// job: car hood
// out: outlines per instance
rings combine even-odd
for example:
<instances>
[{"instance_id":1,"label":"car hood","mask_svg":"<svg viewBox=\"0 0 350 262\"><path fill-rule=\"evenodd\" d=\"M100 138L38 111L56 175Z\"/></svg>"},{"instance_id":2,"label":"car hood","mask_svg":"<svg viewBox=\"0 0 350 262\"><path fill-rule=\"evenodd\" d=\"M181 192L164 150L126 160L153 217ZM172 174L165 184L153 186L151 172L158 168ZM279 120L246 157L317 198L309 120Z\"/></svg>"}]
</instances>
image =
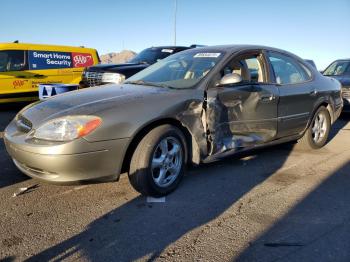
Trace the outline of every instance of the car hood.
<instances>
[{"instance_id":1,"label":"car hood","mask_svg":"<svg viewBox=\"0 0 350 262\"><path fill-rule=\"evenodd\" d=\"M121 107L126 103L135 102L148 96L155 95L166 92L169 92L169 89L159 87L155 87L138 85L131 85L127 84L121 85L107 85L80 90L66 93L49 98L38 103L34 103L32 107L27 108L20 114L30 120L34 126L51 119L67 115L80 114L90 115L100 111L106 108L111 104L115 107Z\"/></svg>"},{"instance_id":2,"label":"car hood","mask_svg":"<svg viewBox=\"0 0 350 262\"><path fill-rule=\"evenodd\" d=\"M88 136L87 139L93 141L129 137L139 128L148 122L157 119L175 116L185 111L189 108L193 107L193 102L197 100L196 104L201 104L203 100L203 91L195 89L181 90L176 90L167 88L128 84L116 85L110 85L102 86L64 93L34 104L22 110L19 114L31 122L34 130L49 120L70 115L93 115L101 117L103 123L99 130Z\"/></svg>"},{"instance_id":3,"label":"car hood","mask_svg":"<svg viewBox=\"0 0 350 262\"><path fill-rule=\"evenodd\" d=\"M113 72L117 73L122 72L125 70L135 69L139 69L141 70L149 66L148 64L132 63L126 63L122 64L102 64L94 66L88 68L88 71L101 72L99 71L108 72Z\"/></svg>"}]
</instances>

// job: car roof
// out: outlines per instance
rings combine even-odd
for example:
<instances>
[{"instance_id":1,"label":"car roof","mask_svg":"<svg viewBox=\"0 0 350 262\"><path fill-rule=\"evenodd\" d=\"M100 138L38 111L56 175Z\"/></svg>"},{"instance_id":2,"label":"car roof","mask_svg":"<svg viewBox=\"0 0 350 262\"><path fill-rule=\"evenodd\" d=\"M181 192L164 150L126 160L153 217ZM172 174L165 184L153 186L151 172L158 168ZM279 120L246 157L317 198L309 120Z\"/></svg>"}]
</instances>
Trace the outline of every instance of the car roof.
<instances>
[{"instance_id":1,"label":"car roof","mask_svg":"<svg viewBox=\"0 0 350 262\"><path fill-rule=\"evenodd\" d=\"M288 54L295 56L295 55L287 51L280 49L277 48L260 45L237 44L236 44L231 44L233 45L219 45L213 46L199 47L195 49L197 50L201 50L205 51L205 50L209 51L213 50L217 51L220 50L230 52L234 52L247 50L258 49L262 49L266 50L275 51Z\"/></svg>"},{"instance_id":2,"label":"car roof","mask_svg":"<svg viewBox=\"0 0 350 262\"><path fill-rule=\"evenodd\" d=\"M182 46L156 46L147 48L148 49L190 49L190 47Z\"/></svg>"},{"instance_id":3,"label":"car roof","mask_svg":"<svg viewBox=\"0 0 350 262\"><path fill-rule=\"evenodd\" d=\"M6 43L0 43L0 50L7 50L5 49L12 50L42 50L55 51L59 51L76 50L76 52L82 52L82 50L92 51L97 50L92 48L81 46L70 46L60 45L40 44L27 43L17 42L7 43L9 42Z\"/></svg>"},{"instance_id":4,"label":"car roof","mask_svg":"<svg viewBox=\"0 0 350 262\"><path fill-rule=\"evenodd\" d=\"M230 45L221 45L211 46L201 47L195 48L196 51L203 52L216 52L220 51L229 53L233 53L241 51L258 50L274 51L277 52L287 55L302 62L306 63L303 59L295 54L292 53L285 50L279 49L277 48L260 45L239 44L234 44ZM190 50L187 50L183 52L187 52Z\"/></svg>"},{"instance_id":5,"label":"car roof","mask_svg":"<svg viewBox=\"0 0 350 262\"><path fill-rule=\"evenodd\" d=\"M332 63L342 61L350 61L350 58L346 59L338 59L332 62Z\"/></svg>"}]
</instances>

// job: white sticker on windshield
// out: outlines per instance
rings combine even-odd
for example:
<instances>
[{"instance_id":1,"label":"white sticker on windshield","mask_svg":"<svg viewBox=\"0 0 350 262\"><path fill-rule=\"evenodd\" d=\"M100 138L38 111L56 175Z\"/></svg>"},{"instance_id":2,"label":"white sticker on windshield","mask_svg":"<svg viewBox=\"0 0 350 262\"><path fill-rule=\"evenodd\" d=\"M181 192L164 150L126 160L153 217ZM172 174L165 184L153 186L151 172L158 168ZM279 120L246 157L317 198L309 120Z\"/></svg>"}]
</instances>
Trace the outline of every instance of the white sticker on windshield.
<instances>
[{"instance_id":1,"label":"white sticker on windshield","mask_svg":"<svg viewBox=\"0 0 350 262\"><path fill-rule=\"evenodd\" d=\"M220 56L222 54L220 53L196 53L198 54L194 55L194 58L216 58Z\"/></svg>"},{"instance_id":2,"label":"white sticker on windshield","mask_svg":"<svg viewBox=\"0 0 350 262\"><path fill-rule=\"evenodd\" d=\"M173 53L173 50L171 49L162 49L161 52Z\"/></svg>"}]
</instances>

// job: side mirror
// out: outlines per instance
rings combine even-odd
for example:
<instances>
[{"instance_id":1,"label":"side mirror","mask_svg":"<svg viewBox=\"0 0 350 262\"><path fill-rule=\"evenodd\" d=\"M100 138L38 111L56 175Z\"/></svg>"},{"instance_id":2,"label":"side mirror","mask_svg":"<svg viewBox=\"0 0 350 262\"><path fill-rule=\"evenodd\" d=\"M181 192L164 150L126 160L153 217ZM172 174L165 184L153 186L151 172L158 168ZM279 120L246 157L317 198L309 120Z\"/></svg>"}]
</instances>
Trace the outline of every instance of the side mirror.
<instances>
[{"instance_id":1,"label":"side mirror","mask_svg":"<svg viewBox=\"0 0 350 262\"><path fill-rule=\"evenodd\" d=\"M231 73L233 74L228 74L223 76L218 84L218 86L223 86L230 85L242 82L243 81L242 76L236 73Z\"/></svg>"}]
</instances>

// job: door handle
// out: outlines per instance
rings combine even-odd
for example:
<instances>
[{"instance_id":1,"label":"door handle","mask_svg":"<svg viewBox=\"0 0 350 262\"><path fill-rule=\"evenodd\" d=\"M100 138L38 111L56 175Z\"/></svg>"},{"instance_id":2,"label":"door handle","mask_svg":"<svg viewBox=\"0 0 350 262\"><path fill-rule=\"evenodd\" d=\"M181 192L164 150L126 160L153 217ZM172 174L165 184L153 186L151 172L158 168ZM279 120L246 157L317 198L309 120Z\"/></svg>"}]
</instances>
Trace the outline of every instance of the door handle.
<instances>
[{"instance_id":1,"label":"door handle","mask_svg":"<svg viewBox=\"0 0 350 262\"><path fill-rule=\"evenodd\" d=\"M26 76L20 75L18 76L15 77L17 78L26 78Z\"/></svg>"},{"instance_id":2,"label":"door handle","mask_svg":"<svg viewBox=\"0 0 350 262\"><path fill-rule=\"evenodd\" d=\"M312 91L311 90L309 94L312 96L313 96L317 95L317 91L318 90L314 89Z\"/></svg>"},{"instance_id":3,"label":"door handle","mask_svg":"<svg viewBox=\"0 0 350 262\"><path fill-rule=\"evenodd\" d=\"M272 94L268 95L264 95L260 96L260 100L263 102L270 102L274 100L275 100L276 97Z\"/></svg>"}]
</instances>

